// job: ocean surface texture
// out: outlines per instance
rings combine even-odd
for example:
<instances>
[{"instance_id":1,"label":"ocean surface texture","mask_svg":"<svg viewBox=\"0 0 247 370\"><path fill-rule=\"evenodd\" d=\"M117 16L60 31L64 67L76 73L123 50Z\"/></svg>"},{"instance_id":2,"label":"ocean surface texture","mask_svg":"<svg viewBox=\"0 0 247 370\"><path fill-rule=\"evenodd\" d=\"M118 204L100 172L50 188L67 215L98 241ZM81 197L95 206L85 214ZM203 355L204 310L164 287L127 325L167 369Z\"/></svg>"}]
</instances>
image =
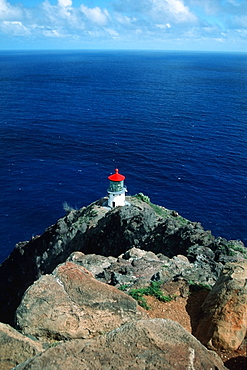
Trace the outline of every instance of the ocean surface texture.
<instances>
[{"instance_id":1,"label":"ocean surface texture","mask_svg":"<svg viewBox=\"0 0 247 370\"><path fill-rule=\"evenodd\" d=\"M0 261L7 257L17 242L30 239L34 235L39 234L65 214L62 203L67 202L71 207L80 208L106 195L109 176L117 166L125 177L130 196L142 191L153 202L175 210L188 219L200 222L215 235L231 239L240 239L247 243L246 218L247 192L246 188L247 116L247 54L155 52L86 51L78 52L25 52L0 52L0 157L1 161L0 182L0 227L1 236Z\"/></svg>"}]
</instances>

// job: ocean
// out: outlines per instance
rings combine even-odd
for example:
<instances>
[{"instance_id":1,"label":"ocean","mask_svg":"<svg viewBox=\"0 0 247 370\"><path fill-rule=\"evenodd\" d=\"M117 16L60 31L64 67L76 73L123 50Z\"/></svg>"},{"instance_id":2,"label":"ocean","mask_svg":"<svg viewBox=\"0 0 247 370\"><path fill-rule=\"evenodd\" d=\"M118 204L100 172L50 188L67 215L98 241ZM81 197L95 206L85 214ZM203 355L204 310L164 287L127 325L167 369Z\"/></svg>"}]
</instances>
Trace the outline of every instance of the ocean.
<instances>
[{"instance_id":1,"label":"ocean","mask_svg":"<svg viewBox=\"0 0 247 370\"><path fill-rule=\"evenodd\" d=\"M149 196L152 202L175 210L184 217L200 223L215 236L241 240L247 243L246 216L247 192L246 188L247 116L247 53L233 53L136 51L0 51L0 207L0 262L9 255L17 242L30 239L34 235L43 233L46 228L66 214L62 206L66 201L71 207L80 208L106 195L109 175L117 168L125 177L129 196L141 192Z\"/></svg>"}]
</instances>

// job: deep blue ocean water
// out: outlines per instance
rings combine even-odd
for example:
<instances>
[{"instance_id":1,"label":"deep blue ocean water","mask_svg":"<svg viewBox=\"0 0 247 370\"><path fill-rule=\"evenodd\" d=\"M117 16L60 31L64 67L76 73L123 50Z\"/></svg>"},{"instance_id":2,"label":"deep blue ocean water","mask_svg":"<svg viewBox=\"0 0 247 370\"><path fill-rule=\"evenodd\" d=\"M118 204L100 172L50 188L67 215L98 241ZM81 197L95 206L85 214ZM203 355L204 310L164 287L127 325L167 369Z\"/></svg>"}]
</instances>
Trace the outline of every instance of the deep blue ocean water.
<instances>
[{"instance_id":1,"label":"deep blue ocean water","mask_svg":"<svg viewBox=\"0 0 247 370\"><path fill-rule=\"evenodd\" d=\"M64 202L78 208L87 205L105 195L108 185L108 177L117 166L125 177L130 196L142 192L150 197L153 202L175 210L188 219L200 222L215 235L231 239L240 239L247 243L246 216L247 192L246 188L247 116L247 54L112 51L26 52L0 52L0 211L0 261L7 257L17 242L30 239L34 235L39 234L65 214L63 207Z\"/></svg>"}]
</instances>

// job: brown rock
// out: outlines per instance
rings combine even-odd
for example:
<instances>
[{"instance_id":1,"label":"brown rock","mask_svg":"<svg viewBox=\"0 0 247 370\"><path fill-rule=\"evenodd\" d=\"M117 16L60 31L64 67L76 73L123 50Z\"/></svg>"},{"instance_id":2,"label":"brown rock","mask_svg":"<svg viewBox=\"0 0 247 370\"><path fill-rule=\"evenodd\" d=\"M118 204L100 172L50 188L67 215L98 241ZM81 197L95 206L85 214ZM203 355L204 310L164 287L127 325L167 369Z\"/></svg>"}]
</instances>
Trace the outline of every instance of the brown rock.
<instances>
[{"instance_id":1,"label":"brown rock","mask_svg":"<svg viewBox=\"0 0 247 370\"><path fill-rule=\"evenodd\" d=\"M55 369L64 370L76 369L85 370L105 370L134 369L142 370L146 369L179 370L188 369L193 370L198 369L222 370L226 369L221 360L216 354L208 350L181 326L172 320L158 319L142 320L136 322L128 323L106 334L88 340L79 339L70 341L49 349L42 354L18 366L15 370L34 370L47 369L51 370Z\"/></svg>"},{"instance_id":2,"label":"brown rock","mask_svg":"<svg viewBox=\"0 0 247 370\"><path fill-rule=\"evenodd\" d=\"M39 353L43 351L42 344L27 337L26 337L14 329L10 326L2 323L0 323L0 370L6 370L11 369L18 364L23 362Z\"/></svg>"},{"instance_id":3,"label":"brown rock","mask_svg":"<svg viewBox=\"0 0 247 370\"><path fill-rule=\"evenodd\" d=\"M134 299L112 286L107 285L96 280L91 272L82 267L71 262L67 262L55 269L52 275L47 275L43 276L30 287L26 292L20 305L17 310L16 317L18 326L22 329L23 333L32 335L39 338L51 338L56 340L78 338L85 338L93 336L103 332L107 332L129 321L139 319L146 317L146 313L139 307Z\"/></svg>"},{"instance_id":4,"label":"brown rock","mask_svg":"<svg viewBox=\"0 0 247 370\"><path fill-rule=\"evenodd\" d=\"M202 309L203 315L196 331L196 336L201 342L209 347L216 349L235 350L240 346L246 336L247 328L247 260L236 263L230 263L226 265L220 277L202 305Z\"/></svg>"}]
</instances>

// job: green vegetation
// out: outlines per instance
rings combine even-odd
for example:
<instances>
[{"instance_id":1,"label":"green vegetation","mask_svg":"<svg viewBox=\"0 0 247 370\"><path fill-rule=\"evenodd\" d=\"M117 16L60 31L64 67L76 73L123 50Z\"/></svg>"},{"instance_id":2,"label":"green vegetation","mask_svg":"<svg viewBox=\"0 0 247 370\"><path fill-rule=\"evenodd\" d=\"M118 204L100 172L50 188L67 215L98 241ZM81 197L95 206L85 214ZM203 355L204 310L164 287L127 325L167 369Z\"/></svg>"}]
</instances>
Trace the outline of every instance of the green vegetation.
<instances>
[{"instance_id":1,"label":"green vegetation","mask_svg":"<svg viewBox=\"0 0 247 370\"><path fill-rule=\"evenodd\" d=\"M150 308L147 303L146 299L143 296L144 293L142 293L142 288L138 289L131 289L133 290L129 291L129 295L137 301L140 306L147 310L151 309Z\"/></svg>"},{"instance_id":2,"label":"green vegetation","mask_svg":"<svg viewBox=\"0 0 247 370\"><path fill-rule=\"evenodd\" d=\"M237 245L231 242L232 243L229 243L228 247L233 250L237 252L239 252L243 254L246 259L247 257L247 248L243 247L239 245Z\"/></svg>"},{"instance_id":3,"label":"green vegetation","mask_svg":"<svg viewBox=\"0 0 247 370\"><path fill-rule=\"evenodd\" d=\"M150 205L153 210L154 210L156 214L165 219L169 217L170 216L174 216L180 223L181 224L186 224L191 221L186 219L179 215L178 214L177 212L170 210L169 210L162 206L157 205L151 202L149 197L147 196L142 193L139 193L134 196L134 197Z\"/></svg>"},{"instance_id":4,"label":"green vegetation","mask_svg":"<svg viewBox=\"0 0 247 370\"><path fill-rule=\"evenodd\" d=\"M182 224L187 224L189 221L181 216L179 216L178 219Z\"/></svg>"},{"instance_id":5,"label":"green vegetation","mask_svg":"<svg viewBox=\"0 0 247 370\"><path fill-rule=\"evenodd\" d=\"M97 212L94 208L92 211L91 209L90 216L92 218L94 217L97 216L98 213Z\"/></svg>"},{"instance_id":6,"label":"green vegetation","mask_svg":"<svg viewBox=\"0 0 247 370\"><path fill-rule=\"evenodd\" d=\"M134 197L141 200L142 201L148 203L146 204L150 204L150 198L142 193L139 193L134 196Z\"/></svg>"},{"instance_id":7,"label":"green vegetation","mask_svg":"<svg viewBox=\"0 0 247 370\"><path fill-rule=\"evenodd\" d=\"M236 254L233 249L228 246L224 245L219 245L217 249L217 251L218 251L224 255L228 256L232 256L236 255Z\"/></svg>"},{"instance_id":8,"label":"green vegetation","mask_svg":"<svg viewBox=\"0 0 247 370\"><path fill-rule=\"evenodd\" d=\"M91 208L84 212L82 216L78 217L78 220L74 223L74 227L78 226L79 229L83 224L90 225L90 223L93 219L93 218L97 216L98 213L97 212L95 209L91 209Z\"/></svg>"},{"instance_id":9,"label":"green vegetation","mask_svg":"<svg viewBox=\"0 0 247 370\"><path fill-rule=\"evenodd\" d=\"M219 253L221 253L226 256L234 257L238 257L239 253L240 253L243 258L247 259L247 248L243 246L242 242L240 241L234 240L236 241L231 241L225 242L217 246L216 251Z\"/></svg>"},{"instance_id":10,"label":"green vegetation","mask_svg":"<svg viewBox=\"0 0 247 370\"><path fill-rule=\"evenodd\" d=\"M170 212L170 211L165 208L152 203L150 203L150 205L157 215L162 216L160 217L167 218L169 216Z\"/></svg>"},{"instance_id":11,"label":"green vegetation","mask_svg":"<svg viewBox=\"0 0 247 370\"><path fill-rule=\"evenodd\" d=\"M150 198L142 193L139 193L134 196L135 198L140 200L150 205L157 215L158 215L164 218L168 218L167 217L170 213L170 211L161 206L151 203Z\"/></svg>"},{"instance_id":12,"label":"green vegetation","mask_svg":"<svg viewBox=\"0 0 247 370\"><path fill-rule=\"evenodd\" d=\"M55 341L53 342L48 344L48 348L53 348L62 343L60 342L62 341Z\"/></svg>"},{"instance_id":13,"label":"green vegetation","mask_svg":"<svg viewBox=\"0 0 247 370\"><path fill-rule=\"evenodd\" d=\"M140 288L136 289L130 289L127 293L138 302L139 305L148 310L150 307L148 306L145 298L144 295L153 296L159 300L163 302L168 302L174 299L176 297L168 296L164 295L164 294L161 289L161 282L151 282L151 284L147 287ZM119 289L125 292L128 287L127 283L126 285L122 285Z\"/></svg>"},{"instance_id":14,"label":"green vegetation","mask_svg":"<svg viewBox=\"0 0 247 370\"><path fill-rule=\"evenodd\" d=\"M118 289L122 291L126 291L129 287L129 285L128 284L125 284L121 285Z\"/></svg>"}]
</instances>

